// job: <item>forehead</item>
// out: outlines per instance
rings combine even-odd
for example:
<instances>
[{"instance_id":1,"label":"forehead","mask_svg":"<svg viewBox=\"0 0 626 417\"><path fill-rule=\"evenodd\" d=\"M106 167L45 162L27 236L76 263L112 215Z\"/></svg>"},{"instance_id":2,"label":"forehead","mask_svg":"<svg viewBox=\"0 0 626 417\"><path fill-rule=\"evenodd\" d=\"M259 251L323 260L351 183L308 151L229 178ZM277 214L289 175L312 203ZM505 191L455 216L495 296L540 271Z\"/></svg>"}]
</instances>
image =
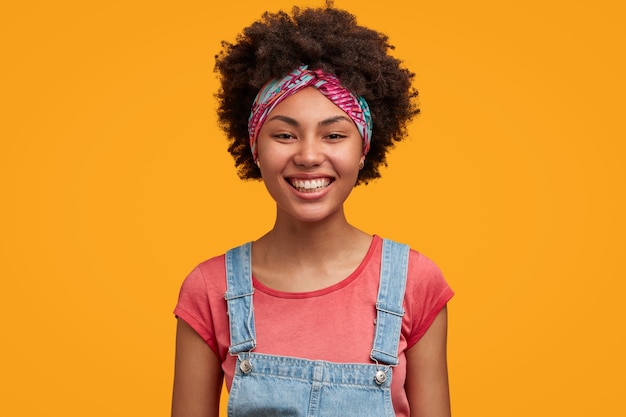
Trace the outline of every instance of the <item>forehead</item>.
<instances>
[{"instance_id":1,"label":"forehead","mask_svg":"<svg viewBox=\"0 0 626 417\"><path fill-rule=\"evenodd\" d=\"M323 94L313 87L307 87L284 99L269 113L269 117L279 114L290 115L298 115L303 118L314 118L324 116L324 117L342 115L348 115Z\"/></svg>"}]
</instances>

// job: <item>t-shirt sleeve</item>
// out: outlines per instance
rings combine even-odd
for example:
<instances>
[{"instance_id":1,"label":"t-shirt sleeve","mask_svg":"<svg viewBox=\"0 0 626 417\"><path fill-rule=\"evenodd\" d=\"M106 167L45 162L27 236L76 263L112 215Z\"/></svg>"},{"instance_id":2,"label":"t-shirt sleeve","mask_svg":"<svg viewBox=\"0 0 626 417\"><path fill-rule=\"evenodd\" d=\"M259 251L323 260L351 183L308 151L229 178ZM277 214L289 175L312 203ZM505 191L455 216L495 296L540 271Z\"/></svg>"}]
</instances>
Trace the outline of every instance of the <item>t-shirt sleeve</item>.
<instances>
[{"instance_id":1,"label":"t-shirt sleeve","mask_svg":"<svg viewBox=\"0 0 626 417\"><path fill-rule=\"evenodd\" d=\"M191 326L202 338L217 355L219 355L217 341L216 341L212 315L211 316L210 302L206 282L200 267L196 267L184 280L179 293L178 302L174 310L175 316L181 319Z\"/></svg>"},{"instance_id":2,"label":"t-shirt sleeve","mask_svg":"<svg viewBox=\"0 0 626 417\"><path fill-rule=\"evenodd\" d=\"M455 294L446 281L440 268L431 260L422 254L412 251L410 259L405 299L411 320L410 322L407 340L407 348L410 348L417 343L426 332L435 319L438 314L452 297Z\"/></svg>"}]
</instances>

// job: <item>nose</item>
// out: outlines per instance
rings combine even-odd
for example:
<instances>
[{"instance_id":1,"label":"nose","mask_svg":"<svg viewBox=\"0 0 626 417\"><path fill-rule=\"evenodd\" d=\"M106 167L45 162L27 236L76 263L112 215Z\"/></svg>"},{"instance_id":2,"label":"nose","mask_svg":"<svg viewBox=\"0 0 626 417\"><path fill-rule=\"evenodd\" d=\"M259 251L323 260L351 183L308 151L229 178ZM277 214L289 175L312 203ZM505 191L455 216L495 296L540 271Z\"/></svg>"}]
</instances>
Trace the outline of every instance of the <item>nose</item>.
<instances>
[{"instance_id":1,"label":"nose","mask_svg":"<svg viewBox=\"0 0 626 417\"><path fill-rule=\"evenodd\" d=\"M304 167L312 167L321 165L325 158L324 153L322 148L323 144L318 140L306 138L300 141L298 144L297 150L293 158L295 164Z\"/></svg>"}]
</instances>

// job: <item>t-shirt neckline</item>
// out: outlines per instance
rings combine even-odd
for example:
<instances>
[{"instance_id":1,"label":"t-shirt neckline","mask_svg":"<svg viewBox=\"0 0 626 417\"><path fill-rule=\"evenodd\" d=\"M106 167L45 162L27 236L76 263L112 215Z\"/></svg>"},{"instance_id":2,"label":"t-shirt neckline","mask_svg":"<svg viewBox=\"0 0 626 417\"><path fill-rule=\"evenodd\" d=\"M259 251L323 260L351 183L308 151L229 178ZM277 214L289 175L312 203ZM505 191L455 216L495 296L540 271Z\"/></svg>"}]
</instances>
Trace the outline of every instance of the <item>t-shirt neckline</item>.
<instances>
[{"instance_id":1,"label":"t-shirt neckline","mask_svg":"<svg viewBox=\"0 0 626 417\"><path fill-rule=\"evenodd\" d=\"M268 295L279 298L294 299L300 299L318 297L326 295L333 292L341 290L350 284L358 278L369 263L376 250L380 246L381 238L374 234L372 240L367 252L362 260L355 270L345 278L333 285L323 288L317 290L301 292L287 292L274 289L263 284L253 276L252 279L254 288Z\"/></svg>"}]
</instances>

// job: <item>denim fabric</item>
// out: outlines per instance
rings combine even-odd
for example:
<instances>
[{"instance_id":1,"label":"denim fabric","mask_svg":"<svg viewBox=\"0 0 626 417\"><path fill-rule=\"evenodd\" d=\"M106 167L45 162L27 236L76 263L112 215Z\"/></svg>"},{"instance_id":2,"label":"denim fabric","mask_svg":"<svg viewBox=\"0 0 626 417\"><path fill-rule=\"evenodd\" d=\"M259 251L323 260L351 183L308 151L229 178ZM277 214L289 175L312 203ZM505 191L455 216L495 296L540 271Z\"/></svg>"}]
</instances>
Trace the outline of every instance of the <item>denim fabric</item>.
<instances>
[{"instance_id":1,"label":"denim fabric","mask_svg":"<svg viewBox=\"0 0 626 417\"><path fill-rule=\"evenodd\" d=\"M408 246L384 239L381 260L381 274L378 297L376 305L377 311L376 328L374 344L371 354L372 360L396 366L398 362L398 347L403 315L404 315L403 302L406 283L409 250ZM404 279L394 279L394 277L404 277ZM398 337L391 337L391 335L398 335Z\"/></svg>"},{"instance_id":2,"label":"denim fabric","mask_svg":"<svg viewBox=\"0 0 626 417\"><path fill-rule=\"evenodd\" d=\"M377 311L376 329L371 356L374 363L364 364L339 363L253 353L256 341L252 300L253 294L251 274L250 242L226 252L227 291L224 297L227 301L231 336L230 354L238 356L235 373L229 396L228 417L267 416L338 416L353 417L379 416L394 417L390 391L392 375L390 369L398 363L397 353L403 312L402 307L408 262L409 247L387 240L383 240L380 283L376 305Z\"/></svg>"},{"instance_id":3,"label":"denim fabric","mask_svg":"<svg viewBox=\"0 0 626 417\"><path fill-rule=\"evenodd\" d=\"M226 260L227 290L225 296L227 303L228 309L231 343L229 349L229 353L233 354L245 351L251 351L256 345L256 339L254 323L254 313L252 302L253 289L251 275L251 242L226 252Z\"/></svg>"}]
</instances>

